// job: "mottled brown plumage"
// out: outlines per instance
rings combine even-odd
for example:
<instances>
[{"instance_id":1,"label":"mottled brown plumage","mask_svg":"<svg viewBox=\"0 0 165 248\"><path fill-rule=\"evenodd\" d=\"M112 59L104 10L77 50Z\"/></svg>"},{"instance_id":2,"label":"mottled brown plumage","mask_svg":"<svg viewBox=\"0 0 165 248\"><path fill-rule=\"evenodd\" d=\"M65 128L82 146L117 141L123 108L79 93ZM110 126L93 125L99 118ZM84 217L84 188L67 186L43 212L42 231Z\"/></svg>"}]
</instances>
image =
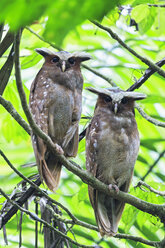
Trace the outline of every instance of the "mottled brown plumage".
<instances>
[{"instance_id":1,"label":"mottled brown plumage","mask_svg":"<svg viewBox=\"0 0 165 248\"><path fill-rule=\"evenodd\" d=\"M93 174L98 179L116 190L116 191L121 190L125 192L128 192L133 173L134 165L137 158L139 146L139 136L136 122L134 116L134 101L145 98L144 94L132 92L126 92L122 91L117 88L105 89L99 89L87 88L92 92L98 94L98 98L95 110L95 112L90 125L87 130L86 139L86 164L87 170ZM96 219L101 235L105 235L112 236L116 234L118 228L118 224L122 214L125 204L122 202L114 199L103 193L96 190L89 186L89 195L92 206L94 210Z\"/></svg>"},{"instance_id":2,"label":"mottled brown plumage","mask_svg":"<svg viewBox=\"0 0 165 248\"><path fill-rule=\"evenodd\" d=\"M78 148L78 126L81 114L83 80L83 78L80 69L80 63L91 58L88 54L81 52L69 53L64 51L58 52L53 52L44 48L35 50L45 58L45 62L40 70L31 86L30 95L30 108L34 118L39 127L47 134L50 136L54 143L56 143L62 147L65 156L70 157L76 156ZM32 135L32 141L40 175L50 189L54 191L58 187L61 171L61 164L58 159L49 149L44 142L40 138L33 134Z\"/></svg>"}]
</instances>

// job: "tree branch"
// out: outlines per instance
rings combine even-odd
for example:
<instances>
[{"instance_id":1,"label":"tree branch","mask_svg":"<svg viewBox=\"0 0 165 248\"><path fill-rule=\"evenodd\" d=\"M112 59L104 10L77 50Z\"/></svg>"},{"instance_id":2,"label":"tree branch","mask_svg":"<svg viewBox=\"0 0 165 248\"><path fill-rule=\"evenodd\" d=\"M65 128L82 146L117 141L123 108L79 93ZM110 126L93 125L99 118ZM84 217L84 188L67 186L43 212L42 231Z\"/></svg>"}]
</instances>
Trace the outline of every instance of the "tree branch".
<instances>
[{"instance_id":1,"label":"tree branch","mask_svg":"<svg viewBox=\"0 0 165 248\"><path fill-rule=\"evenodd\" d=\"M15 168L10 162L2 151L0 149L0 154L5 160L12 170L13 170L21 177L31 185L32 185L23 195L16 203L20 206L24 204L25 202L25 198L29 198L28 197L33 194L29 194L30 192L35 193L35 191L38 191L40 193L50 201L55 204L59 206L65 211L66 211L71 218L71 220L67 220L56 214L54 216L55 218L68 224L73 224L79 225L86 228L93 230L98 231L98 227L92 225L79 220L65 207L60 203L55 201L55 200L48 196L45 192L40 189L37 185L40 184L40 180L38 179L34 182L33 182L26 177ZM118 234L114 237L117 238L128 239L141 242L152 246L159 247L159 242L153 241L148 241L139 237L137 237L125 234ZM12 216L17 212L19 208L15 205L6 213L6 215L2 217L1 222L1 228L5 225ZM24 198L24 202L20 200ZM10 214L12 213L13 215Z\"/></svg>"},{"instance_id":2,"label":"tree branch","mask_svg":"<svg viewBox=\"0 0 165 248\"><path fill-rule=\"evenodd\" d=\"M140 86L146 82L148 78L156 72L154 69L150 68L148 68L140 79L136 81L133 85L128 88L127 91L134 91L134 90L139 88ZM165 58L164 58L155 64L158 66L161 67L165 64Z\"/></svg>"},{"instance_id":3,"label":"tree branch","mask_svg":"<svg viewBox=\"0 0 165 248\"><path fill-rule=\"evenodd\" d=\"M83 64L81 66L89 71L90 71L96 75L97 76L98 76L108 82L111 86L116 87L117 87L117 84L113 82L113 80L112 79L107 77L95 70Z\"/></svg>"},{"instance_id":4,"label":"tree branch","mask_svg":"<svg viewBox=\"0 0 165 248\"><path fill-rule=\"evenodd\" d=\"M63 51L63 49L56 45L45 39L41 36L39 35L29 27L27 26L26 25L26 29L36 36L37 37L44 42L48 44L52 47L56 49L56 50Z\"/></svg>"},{"instance_id":5,"label":"tree branch","mask_svg":"<svg viewBox=\"0 0 165 248\"><path fill-rule=\"evenodd\" d=\"M119 36L108 27L102 25L96 21L91 21L92 23L101 29L107 31L110 35L111 37L117 41L118 41L119 44L126 49L132 54L142 61L144 63L157 72L162 76L165 77L165 71L163 70L158 66L146 58L142 56L137 53L129 46L124 42L123 42Z\"/></svg>"},{"instance_id":6,"label":"tree branch","mask_svg":"<svg viewBox=\"0 0 165 248\"><path fill-rule=\"evenodd\" d=\"M69 237L49 224L49 223L40 218L35 214L25 209L20 206L14 201L9 198L1 188L0 191L1 195L3 195L8 201L9 202L14 206L16 207L21 211L25 213L31 217L32 219L41 223L54 231L59 235L66 239L72 243L80 247L87 248L89 248L87 247L91 248L96 246L92 246L84 245L80 244L73 240Z\"/></svg>"},{"instance_id":7,"label":"tree branch","mask_svg":"<svg viewBox=\"0 0 165 248\"><path fill-rule=\"evenodd\" d=\"M2 67L0 71L0 95L2 95L6 87L11 74L14 62L14 44L11 49L10 53L5 63Z\"/></svg>"},{"instance_id":8,"label":"tree branch","mask_svg":"<svg viewBox=\"0 0 165 248\"><path fill-rule=\"evenodd\" d=\"M4 54L6 50L10 47L13 42L14 38L14 34L9 31L11 30L9 30L4 38L0 44L0 57Z\"/></svg>"},{"instance_id":9,"label":"tree branch","mask_svg":"<svg viewBox=\"0 0 165 248\"><path fill-rule=\"evenodd\" d=\"M146 174L140 179L142 180L143 182L146 178L157 164L159 161L164 155L165 153L165 149L163 152L162 151L158 157L150 167Z\"/></svg>"},{"instance_id":10,"label":"tree branch","mask_svg":"<svg viewBox=\"0 0 165 248\"><path fill-rule=\"evenodd\" d=\"M36 190L44 196L53 203L57 205L63 209L69 216L71 218L74 220L75 218L75 216L64 206L60 203L50 197L36 185L39 185L35 183L25 176L12 165L11 163L2 151L3 150L0 150L0 154L4 159L6 162L14 172L22 178L32 186L33 189L34 187L34 191ZM26 201L22 202L22 204L26 203L24 202ZM8 220L12 217L13 216L11 216ZM0 226L1 229L3 227L1 226ZM33 191L32 193L34 193Z\"/></svg>"},{"instance_id":11,"label":"tree branch","mask_svg":"<svg viewBox=\"0 0 165 248\"><path fill-rule=\"evenodd\" d=\"M62 217L54 212L52 208L48 205L45 206L52 212L54 218L66 224L79 225L88 229L93 230L99 232L99 231L98 227L84 222L79 220L78 221L77 217L75 221L67 219L62 218ZM114 238L125 239L134 240L132 241L140 242L144 244L149 245L155 247L159 247L159 246L161 242L157 241L150 241L143 239L143 238L130 235L126 234L121 234L119 233L115 235Z\"/></svg>"},{"instance_id":12,"label":"tree branch","mask_svg":"<svg viewBox=\"0 0 165 248\"><path fill-rule=\"evenodd\" d=\"M163 192L164 191L160 191L156 190L146 183L140 180L137 185L136 187L139 187L144 186L150 190L152 192L161 196L165 196L165 191Z\"/></svg>"},{"instance_id":13,"label":"tree branch","mask_svg":"<svg viewBox=\"0 0 165 248\"><path fill-rule=\"evenodd\" d=\"M10 101L5 100L0 94L0 103L10 114L19 124L30 136L31 132L31 129L27 122L22 118L13 106Z\"/></svg>"},{"instance_id":14,"label":"tree branch","mask_svg":"<svg viewBox=\"0 0 165 248\"><path fill-rule=\"evenodd\" d=\"M161 241L150 241L143 239L143 238L130 235L124 234L117 234L115 237L119 238L124 239L132 240L138 242L148 245L159 248L159 247L161 248L161 245L163 240Z\"/></svg>"},{"instance_id":15,"label":"tree branch","mask_svg":"<svg viewBox=\"0 0 165 248\"><path fill-rule=\"evenodd\" d=\"M157 216L161 219L162 222L164 222L165 214L165 210L163 205L160 205L149 203L135 197L121 191L117 194L112 190L109 190L109 187L101 182L90 174L89 172L82 170L81 170L77 167L76 167L66 159L64 155L59 155L59 159L64 166L69 170L81 178L85 183L90 185L100 191L102 191L106 194L109 195L114 198L125 202L130 204L141 210ZM22 84L20 73L19 58L19 37L17 34L16 38L16 42L15 55L16 56L15 61L16 79L18 87L19 94L21 99L22 106L33 131L35 133L41 138L43 138L44 141L50 148L56 155L57 153L56 147L51 143L53 143L47 135L42 132L38 131L38 128L36 124L34 126L34 122L28 107L26 100L26 96L23 89Z\"/></svg>"},{"instance_id":16,"label":"tree branch","mask_svg":"<svg viewBox=\"0 0 165 248\"><path fill-rule=\"evenodd\" d=\"M163 3L162 5L160 4L161 5L155 4L148 4L149 7L155 7L162 8L160 7L164 8L165 6Z\"/></svg>"},{"instance_id":17,"label":"tree branch","mask_svg":"<svg viewBox=\"0 0 165 248\"><path fill-rule=\"evenodd\" d=\"M165 122L162 122L155 119L146 114L140 106L136 103L135 102L135 107L144 119L145 119L151 123L155 125L160 127L164 127L165 129Z\"/></svg>"},{"instance_id":18,"label":"tree branch","mask_svg":"<svg viewBox=\"0 0 165 248\"><path fill-rule=\"evenodd\" d=\"M58 144L54 144L50 137L45 134L36 124L29 109L26 98L26 95L23 88L20 71L19 53L19 49L21 32L18 32L15 36L14 42L15 46L15 74L17 87L18 91L21 101L22 107L26 115L28 121L31 127L33 132L41 138L42 138L45 143L46 143L51 150L52 148L54 152L57 156L61 151L62 154L62 150Z\"/></svg>"}]
</instances>

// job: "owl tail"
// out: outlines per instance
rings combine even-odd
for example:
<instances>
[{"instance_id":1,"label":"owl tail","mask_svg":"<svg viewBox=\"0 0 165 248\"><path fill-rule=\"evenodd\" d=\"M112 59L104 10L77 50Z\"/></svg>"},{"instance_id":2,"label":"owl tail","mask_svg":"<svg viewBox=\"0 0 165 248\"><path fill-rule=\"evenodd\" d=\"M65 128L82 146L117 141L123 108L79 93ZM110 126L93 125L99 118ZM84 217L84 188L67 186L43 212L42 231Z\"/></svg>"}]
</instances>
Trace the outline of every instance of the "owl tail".
<instances>
[{"instance_id":1,"label":"owl tail","mask_svg":"<svg viewBox=\"0 0 165 248\"><path fill-rule=\"evenodd\" d=\"M42 177L49 188L51 190L55 192L58 187L60 179L62 165L58 163L57 159L56 162L54 157L53 159L49 157L47 161L43 160L41 161L42 165L41 164L42 171L41 173Z\"/></svg>"},{"instance_id":2,"label":"owl tail","mask_svg":"<svg viewBox=\"0 0 165 248\"><path fill-rule=\"evenodd\" d=\"M111 236L115 236L118 229L118 224L122 214L124 207L125 204L110 197L100 192L96 192L96 207L95 212L96 218L98 225L100 233L102 236L106 235Z\"/></svg>"}]
</instances>

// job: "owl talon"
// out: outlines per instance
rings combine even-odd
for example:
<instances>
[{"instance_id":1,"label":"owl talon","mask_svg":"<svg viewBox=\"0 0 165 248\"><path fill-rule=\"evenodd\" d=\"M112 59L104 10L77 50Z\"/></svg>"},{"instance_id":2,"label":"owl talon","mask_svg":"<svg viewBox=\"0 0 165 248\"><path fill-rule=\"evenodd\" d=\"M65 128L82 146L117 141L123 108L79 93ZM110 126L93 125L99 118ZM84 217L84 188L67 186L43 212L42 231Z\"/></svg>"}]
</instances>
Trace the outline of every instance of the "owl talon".
<instances>
[{"instance_id":1,"label":"owl talon","mask_svg":"<svg viewBox=\"0 0 165 248\"><path fill-rule=\"evenodd\" d=\"M55 148L57 152L59 155L63 155L64 153L63 149L61 148L62 147L57 144L55 144Z\"/></svg>"},{"instance_id":2,"label":"owl talon","mask_svg":"<svg viewBox=\"0 0 165 248\"><path fill-rule=\"evenodd\" d=\"M119 193L119 189L117 185L115 184L109 184L108 186L110 190L114 189L116 193Z\"/></svg>"}]
</instances>

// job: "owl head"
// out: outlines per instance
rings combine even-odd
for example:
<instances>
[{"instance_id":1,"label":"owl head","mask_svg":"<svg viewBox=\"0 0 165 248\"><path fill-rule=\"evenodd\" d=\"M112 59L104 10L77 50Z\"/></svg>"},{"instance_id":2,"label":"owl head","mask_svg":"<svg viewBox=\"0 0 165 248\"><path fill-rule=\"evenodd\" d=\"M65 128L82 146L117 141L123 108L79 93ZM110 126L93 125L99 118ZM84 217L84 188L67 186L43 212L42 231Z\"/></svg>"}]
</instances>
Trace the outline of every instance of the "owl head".
<instances>
[{"instance_id":1,"label":"owl head","mask_svg":"<svg viewBox=\"0 0 165 248\"><path fill-rule=\"evenodd\" d=\"M53 68L58 68L63 72L67 71L71 69L75 69L79 67L81 62L91 59L91 57L88 53L82 52L77 52L71 53L64 51L57 52L51 51L46 48L39 48L34 50L38 53L44 57L45 59L45 64L48 66L55 67Z\"/></svg>"},{"instance_id":2,"label":"owl head","mask_svg":"<svg viewBox=\"0 0 165 248\"><path fill-rule=\"evenodd\" d=\"M98 99L96 107L101 105L102 106L109 109L116 114L121 112L130 110L131 108L133 111L134 107L134 102L137 100L141 100L147 97L146 96L146 95L142 93L136 92L130 92L124 91L120 89L117 87L110 88L108 89L103 88L99 89L95 89L91 87L90 87L86 89L98 95Z\"/></svg>"}]
</instances>

